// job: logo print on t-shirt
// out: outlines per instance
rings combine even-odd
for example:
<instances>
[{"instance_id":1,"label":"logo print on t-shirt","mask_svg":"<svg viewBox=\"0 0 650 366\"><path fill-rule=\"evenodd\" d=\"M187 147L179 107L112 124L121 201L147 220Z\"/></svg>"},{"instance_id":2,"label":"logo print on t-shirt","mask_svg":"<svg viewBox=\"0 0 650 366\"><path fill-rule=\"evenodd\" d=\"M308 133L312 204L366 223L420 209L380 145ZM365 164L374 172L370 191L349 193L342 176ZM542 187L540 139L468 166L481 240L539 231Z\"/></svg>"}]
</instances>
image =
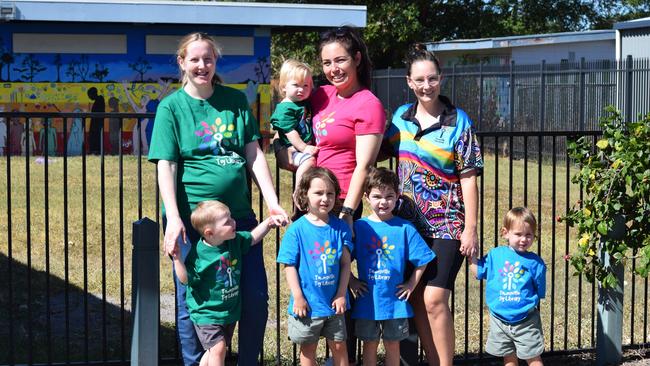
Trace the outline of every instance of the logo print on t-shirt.
<instances>
[{"instance_id":1,"label":"logo print on t-shirt","mask_svg":"<svg viewBox=\"0 0 650 366\"><path fill-rule=\"evenodd\" d=\"M371 243L365 245L368 252L372 257L377 270L387 266L387 261L394 259L391 252L396 246L388 244L386 235L381 240L373 235L371 238Z\"/></svg>"},{"instance_id":2,"label":"logo print on t-shirt","mask_svg":"<svg viewBox=\"0 0 650 366\"><path fill-rule=\"evenodd\" d=\"M202 128L194 132L196 135L203 138L202 142L199 146L199 149L204 150L210 150L213 155L222 155L226 154L226 150L222 147L227 147L230 145L229 140L233 136L233 132L235 128L234 124L230 123L225 123L218 117L212 125L210 125L203 121L201 122Z\"/></svg>"},{"instance_id":3,"label":"logo print on t-shirt","mask_svg":"<svg viewBox=\"0 0 650 366\"><path fill-rule=\"evenodd\" d=\"M320 137L325 136L327 136L328 132L327 131L327 125L335 121L334 117L335 111L332 111L332 112L324 116L319 121L314 124L314 133L316 140L317 144L320 140Z\"/></svg>"},{"instance_id":4,"label":"logo print on t-shirt","mask_svg":"<svg viewBox=\"0 0 650 366\"><path fill-rule=\"evenodd\" d=\"M312 257L318 269L318 274L327 274L327 267L334 265L334 262L336 254L336 249L330 247L330 242L326 240L322 246L319 242L314 242L314 249L309 249L308 252Z\"/></svg>"},{"instance_id":5,"label":"logo print on t-shirt","mask_svg":"<svg viewBox=\"0 0 650 366\"><path fill-rule=\"evenodd\" d=\"M509 291L517 289L517 283L523 281L522 277L526 270L520 267L520 263L518 261L513 264L512 265L509 261L505 261L503 269L499 269L499 272L503 278L502 280L503 284L502 289Z\"/></svg>"},{"instance_id":6,"label":"logo print on t-shirt","mask_svg":"<svg viewBox=\"0 0 650 366\"><path fill-rule=\"evenodd\" d=\"M223 256L221 256L219 264L215 267L217 271L217 281L220 281L224 283L225 287L231 287L237 284L236 277L240 274L240 270L237 267L238 260L233 258L231 262L231 260Z\"/></svg>"}]
</instances>

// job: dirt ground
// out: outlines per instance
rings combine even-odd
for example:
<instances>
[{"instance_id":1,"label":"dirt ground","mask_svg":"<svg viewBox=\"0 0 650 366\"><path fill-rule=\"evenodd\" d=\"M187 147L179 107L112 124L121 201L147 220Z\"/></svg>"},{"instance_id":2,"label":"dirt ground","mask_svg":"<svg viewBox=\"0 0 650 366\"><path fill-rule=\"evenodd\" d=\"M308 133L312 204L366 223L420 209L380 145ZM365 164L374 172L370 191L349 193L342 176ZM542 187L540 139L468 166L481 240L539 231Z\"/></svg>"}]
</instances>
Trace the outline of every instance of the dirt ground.
<instances>
[{"instance_id":1,"label":"dirt ground","mask_svg":"<svg viewBox=\"0 0 650 366\"><path fill-rule=\"evenodd\" d=\"M544 358L544 365L580 366L595 365L595 354L579 354L581 355L576 355L566 356L568 355L548 357ZM622 363L619 365L626 366L650 366L650 349L629 349L624 352Z\"/></svg>"}]
</instances>

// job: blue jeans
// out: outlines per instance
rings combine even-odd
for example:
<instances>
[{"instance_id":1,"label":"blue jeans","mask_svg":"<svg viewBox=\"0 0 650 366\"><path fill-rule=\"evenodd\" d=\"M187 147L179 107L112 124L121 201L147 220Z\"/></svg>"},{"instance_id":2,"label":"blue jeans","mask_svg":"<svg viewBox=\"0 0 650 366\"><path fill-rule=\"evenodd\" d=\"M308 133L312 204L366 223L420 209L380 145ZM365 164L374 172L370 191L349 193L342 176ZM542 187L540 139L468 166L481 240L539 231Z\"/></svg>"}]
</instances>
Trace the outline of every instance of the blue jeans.
<instances>
[{"instance_id":1,"label":"blue jeans","mask_svg":"<svg viewBox=\"0 0 650 366\"><path fill-rule=\"evenodd\" d=\"M268 284L263 259L262 243L252 247L242 259L241 293L242 299L242 306L241 319L239 323L239 366L256 365L263 346L264 336L268 314ZM184 366L197 366L204 351L196 335L194 327L189 317L186 302L186 287L180 283L174 274L174 281L176 290L177 310L176 324L177 328L177 334ZM257 224L255 216L247 218L236 220L237 230L242 231L252 230ZM188 220L183 220L190 243L196 244L201 236L192 227ZM163 220L163 226L166 227L166 220Z\"/></svg>"}]
</instances>

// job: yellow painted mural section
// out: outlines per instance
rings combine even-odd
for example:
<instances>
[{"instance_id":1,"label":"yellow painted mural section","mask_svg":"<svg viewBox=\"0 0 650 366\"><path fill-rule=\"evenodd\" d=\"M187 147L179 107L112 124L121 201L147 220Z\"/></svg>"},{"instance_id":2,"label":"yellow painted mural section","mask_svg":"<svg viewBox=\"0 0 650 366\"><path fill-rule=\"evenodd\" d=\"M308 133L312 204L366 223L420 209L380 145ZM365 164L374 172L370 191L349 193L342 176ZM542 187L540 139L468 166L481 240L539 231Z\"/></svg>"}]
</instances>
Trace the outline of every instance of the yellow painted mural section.
<instances>
[{"instance_id":1,"label":"yellow painted mural section","mask_svg":"<svg viewBox=\"0 0 650 366\"><path fill-rule=\"evenodd\" d=\"M146 112L147 102L157 99L180 87L180 84L168 84L160 80L158 83L59 83L52 82L34 83L0 83L0 107L5 111L40 112L90 112L93 102L88 95L88 90L93 87L97 89L98 95L103 96L107 112ZM261 132L270 132L271 94L270 84L229 84L228 86L238 89L246 94L254 115L259 119ZM52 125L59 133L63 132L63 119L52 119ZM32 119L32 127L34 132L39 132L43 124L37 119ZM127 132L132 131L136 120L134 119L125 124L123 131ZM108 121L105 121L105 131L109 130ZM86 129L90 128L87 121Z\"/></svg>"}]
</instances>

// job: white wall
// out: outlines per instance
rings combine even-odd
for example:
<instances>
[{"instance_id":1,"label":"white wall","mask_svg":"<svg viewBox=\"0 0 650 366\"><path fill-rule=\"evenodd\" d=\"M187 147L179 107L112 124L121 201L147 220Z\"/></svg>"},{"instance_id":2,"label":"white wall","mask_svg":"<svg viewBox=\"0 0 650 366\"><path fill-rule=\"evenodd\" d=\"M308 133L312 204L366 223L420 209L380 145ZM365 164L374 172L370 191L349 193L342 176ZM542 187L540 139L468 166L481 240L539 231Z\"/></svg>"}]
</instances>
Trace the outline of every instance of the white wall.
<instances>
[{"instance_id":1,"label":"white wall","mask_svg":"<svg viewBox=\"0 0 650 366\"><path fill-rule=\"evenodd\" d=\"M512 58L516 64L537 64L544 60L548 63L560 63L564 58L570 62L579 62L583 56L586 61L608 59L615 59L615 39L611 40L577 43L568 43L545 45L518 47L512 48Z\"/></svg>"}]
</instances>

